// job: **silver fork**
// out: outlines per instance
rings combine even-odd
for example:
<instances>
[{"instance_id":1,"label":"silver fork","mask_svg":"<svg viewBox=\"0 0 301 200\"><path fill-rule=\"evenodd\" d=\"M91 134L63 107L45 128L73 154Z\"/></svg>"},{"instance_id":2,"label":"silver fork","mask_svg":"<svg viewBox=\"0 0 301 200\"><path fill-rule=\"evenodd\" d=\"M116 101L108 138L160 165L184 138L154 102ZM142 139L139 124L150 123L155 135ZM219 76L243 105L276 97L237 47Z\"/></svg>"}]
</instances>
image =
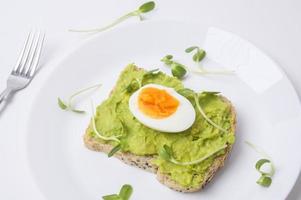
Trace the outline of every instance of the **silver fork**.
<instances>
[{"instance_id":1,"label":"silver fork","mask_svg":"<svg viewBox=\"0 0 301 200\"><path fill-rule=\"evenodd\" d=\"M0 104L9 96L17 91L22 89L26 87L30 83L34 76L39 62L39 58L40 58L44 40L45 36L45 33L41 31L33 31L35 32L30 32L27 38L23 48L15 66L12 71L7 80L7 86L5 90L0 94Z\"/></svg>"}]
</instances>

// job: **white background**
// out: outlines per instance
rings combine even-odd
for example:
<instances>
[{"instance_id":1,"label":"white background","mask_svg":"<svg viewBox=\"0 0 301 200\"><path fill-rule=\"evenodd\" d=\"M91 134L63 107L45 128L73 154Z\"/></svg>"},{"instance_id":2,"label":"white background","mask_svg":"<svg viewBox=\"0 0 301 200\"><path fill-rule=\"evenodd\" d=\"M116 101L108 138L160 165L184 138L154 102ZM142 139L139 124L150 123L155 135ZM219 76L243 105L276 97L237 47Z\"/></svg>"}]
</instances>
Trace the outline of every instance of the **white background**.
<instances>
[{"instance_id":1,"label":"white background","mask_svg":"<svg viewBox=\"0 0 301 200\"><path fill-rule=\"evenodd\" d=\"M0 160L1 166L0 179L8 181L5 187L1 185L0 192L11 191L4 199L20 199L20 195L29 200L34 190L24 190L24 185L35 187L26 181L26 174L18 164L18 157L10 156L18 151L18 134L23 134L19 127L24 121L22 116L26 113L33 94L62 57L86 40L86 36L80 34L67 32L68 28L92 28L104 25L119 16L134 9L145 1L122 0L0 0L0 90L4 89L6 79L17 58L26 36L31 28L41 28L47 31L47 35L43 57L41 61L42 69L28 88L18 93L7 106L4 112L0 113ZM300 67L301 37L301 1L296 0L196 0L157 0L157 10L147 15L148 20L174 19L174 20L198 22L207 26L216 26L235 33L250 41L263 50L282 66L284 70L292 81L300 97L301 94L301 71ZM297 183L289 197L288 200L301 199L301 177ZM131 19L120 26L135 23L139 23L137 19Z\"/></svg>"}]
</instances>

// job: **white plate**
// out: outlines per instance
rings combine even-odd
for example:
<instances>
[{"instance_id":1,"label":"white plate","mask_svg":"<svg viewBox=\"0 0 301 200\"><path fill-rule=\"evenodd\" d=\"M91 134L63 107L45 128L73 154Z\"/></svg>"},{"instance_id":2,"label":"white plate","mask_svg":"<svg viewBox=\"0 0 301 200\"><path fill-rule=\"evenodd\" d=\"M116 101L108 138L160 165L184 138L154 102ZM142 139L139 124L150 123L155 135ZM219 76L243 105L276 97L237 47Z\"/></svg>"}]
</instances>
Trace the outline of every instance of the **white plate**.
<instances>
[{"instance_id":1,"label":"white plate","mask_svg":"<svg viewBox=\"0 0 301 200\"><path fill-rule=\"evenodd\" d=\"M175 200L222 199L284 199L291 189L300 171L301 161L300 153L301 149L301 136L298 132L301 128L301 111L299 101L292 86L283 72L278 68L276 64L248 42L229 33L216 29L211 29L205 45L208 51L208 56L223 66L237 69L237 75L231 76L198 76L190 75L185 81L186 86L198 90L207 90L220 91L231 100L237 109L238 117L237 140L230 158L224 167L203 191L190 194L179 193L171 190L161 184L156 180L155 175L127 165L114 158L109 158L104 154L87 150L84 146L82 138L86 127L89 122L89 115L79 115L62 111L57 106L57 96L66 97L72 92L84 87L97 83L103 83L103 87L94 95L94 101L100 103L106 96L115 83L119 73L127 64L133 62L142 67L149 69L160 67L163 71L170 72L160 63L160 58L167 54L174 54L177 59L190 64L191 56L184 53L185 48L192 45L203 46L208 27L204 27L176 22L144 22L137 25L114 29L91 39L70 55L64 59L48 78L37 95L30 114L25 143L27 160L37 185L47 199L96 200L107 194L116 193L122 184L129 183L134 187L133 200L152 200L156 199ZM276 166L276 171L271 187L263 188L256 184L259 174L254 167L255 162L262 157L244 143L245 139L263 148L272 158ZM211 59L206 59L204 66L214 65ZM89 110L89 97L82 105Z\"/></svg>"}]
</instances>

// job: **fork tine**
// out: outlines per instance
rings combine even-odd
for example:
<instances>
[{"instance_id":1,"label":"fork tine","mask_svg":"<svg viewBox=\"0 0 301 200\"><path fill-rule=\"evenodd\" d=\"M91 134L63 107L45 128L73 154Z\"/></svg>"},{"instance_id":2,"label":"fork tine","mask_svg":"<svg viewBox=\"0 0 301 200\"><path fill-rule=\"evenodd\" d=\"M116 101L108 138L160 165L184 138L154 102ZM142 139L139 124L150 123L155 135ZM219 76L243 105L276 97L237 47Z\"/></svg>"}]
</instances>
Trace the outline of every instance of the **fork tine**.
<instances>
[{"instance_id":1,"label":"fork tine","mask_svg":"<svg viewBox=\"0 0 301 200\"><path fill-rule=\"evenodd\" d=\"M38 31L38 35L37 36L33 38L34 42L29 54L28 61L29 62L25 63L22 73L22 75L25 75L26 76L29 71L31 67L37 50L39 41L40 40L41 32L42 31Z\"/></svg>"},{"instance_id":2,"label":"fork tine","mask_svg":"<svg viewBox=\"0 0 301 200\"><path fill-rule=\"evenodd\" d=\"M32 30L28 35L26 41L27 42L25 42L20 55L14 68L12 72L13 73L17 73L15 72L19 71L19 67L21 66L21 62L26 50L30 39L32 34Z\"/></svg>"},{"instance_id":3,"label":"fork tine","mask_svg":"<svg viewBox=\"0 0 301 200\"><path fill-rule=\"evenodd\" d=\"M45 37L45 33L42 34L42 39L40 41L37 46L38 46L37 51L35 55L36 55L34 60L33 64L28 73L28 75L30 78L34 76L35 72L36 72L37 66L38 65L41 54L44 41Z\"/></svg>"},{"instance_id":4,"label":"fork tine","mask_svg":"<svg viewBox=\"0 0 301 200\"><path fill-rule=\"evenodd\" d=\"M20 75L21 74L23 70L26 65L27 61L28 63L29 55L30 55L33 43L34 43L35 33L33 33L32 36L29 41L29 45L27 45L27 49L26 47L25 52L22 58L18 68L16 71L17 72L15 73Z\"/></svg>"}]
</instances>

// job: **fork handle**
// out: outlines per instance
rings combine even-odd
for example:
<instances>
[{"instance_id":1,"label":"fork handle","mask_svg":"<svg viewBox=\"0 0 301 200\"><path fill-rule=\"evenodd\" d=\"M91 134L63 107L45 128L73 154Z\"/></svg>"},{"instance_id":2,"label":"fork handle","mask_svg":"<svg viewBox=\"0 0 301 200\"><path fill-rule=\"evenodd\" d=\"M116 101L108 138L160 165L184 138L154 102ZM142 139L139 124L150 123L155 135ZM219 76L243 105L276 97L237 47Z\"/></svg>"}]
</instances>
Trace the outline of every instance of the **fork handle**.
<instances>
[{"instance_id":1,"label":"fork handle","mask_svg":"<svg viewBox=\"0 0 301 200\"><path fill-rule=\"evenodd\" d=\"M7 88L0 94L0 104L9 96L12 91L11 89Z\"/></svg>"}]
</instances>

